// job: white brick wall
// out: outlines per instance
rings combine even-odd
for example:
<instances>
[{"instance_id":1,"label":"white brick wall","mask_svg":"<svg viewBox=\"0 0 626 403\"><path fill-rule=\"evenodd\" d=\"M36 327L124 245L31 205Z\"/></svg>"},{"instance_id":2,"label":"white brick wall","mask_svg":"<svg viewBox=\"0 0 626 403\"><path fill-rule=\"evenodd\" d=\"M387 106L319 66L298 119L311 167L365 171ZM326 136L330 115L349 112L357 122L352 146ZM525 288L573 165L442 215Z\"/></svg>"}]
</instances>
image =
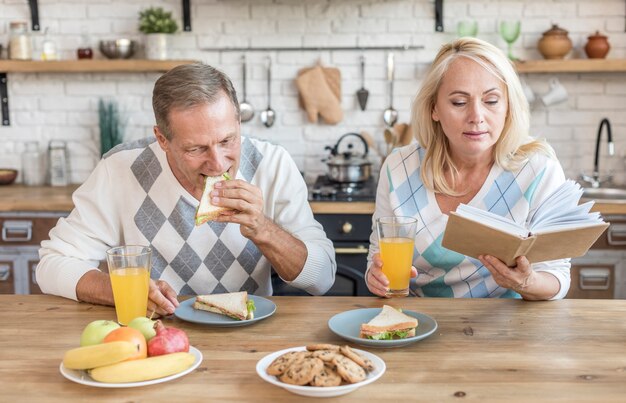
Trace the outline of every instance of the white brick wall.
<instances>
[{"instance_id":1,"label":"white brick wall","mask_svg":"<svg viewBox=\"0 0 626 403\"><path fill-rule=\"evenodd\" d=\"M625 5L623 0L444 0L444 33L434 32L434 6L431 0L203 0L192 2L192 33L182 32L174 38L172 57L196 59L215 65L226 72L241 90L241 52L203 52L207 47L286 46L425 45L425 50L396 52L397 63L394 107L399 110L401 122L408 120L410 105L429 63L441 44L455 38L456 22L471 17L479 22L479 37L505 49L505 44L496 31L501 19L522 18L522 35L515 45L514 54L529 59L542 58L535 48L542 32L554 21L569 31L575 47L570 57L584 57L583 47L587 36L597 29L607 34L612 46L609 58L626 58ZM333 144L345 132L366 130L374 136L380 149L384 149L382 112L388 105L388 88L385 81L386 51L366 51L366 87L370 92L367 111L360 111L354 94L360 87L359 52L252 52L248 53L248 101L258 110L255 119L243 125L243 133L283 144L309 178L325 171L324 146ZM67 140L72 164L72 180L78 183L84 180L98 160L98 98L117 100L124 115L128 140L152 134L153 119L150 98L153 84L158 73L65 74L9 74L9 88L12 127L0 127L0 166L20 166L19 156L26 141L38 141L44 150L51 139ZM603 146L601 168L614 170L620 182L625 182L626 126L626 73L587 74L525 74L524 78L538 96L546 92L550 78L556 75L569 92L568 102L547 108L538 103L533 104L532 121L533 133L547 138L555 148L568 176L575 177L580 171L592 168L597 127L601 118L608 117L612 123L618 156L608 158ZM126 36L142 41L137 29L137 13L148 6L161 6L172 11L180 21L182 9L180 0L39 0L41 26L47 27L63 58L73 59L83 31L89 33L96 57L102 57L97 50L97 40ZM299 69L318 62L342 70L342 101L344 120L337 126L308 123L304 112L299 109L294 79ZM30 19L27 2L20 0L0 0L0 43L7 44L9 21ZM268 55L273 61L272 105L279 118L271 129L265 128L258 119L259 112L267 106L265 60ZM40 34L33 34L34 41L39 47L43 39Z\"/></svg>"}]
</instances>

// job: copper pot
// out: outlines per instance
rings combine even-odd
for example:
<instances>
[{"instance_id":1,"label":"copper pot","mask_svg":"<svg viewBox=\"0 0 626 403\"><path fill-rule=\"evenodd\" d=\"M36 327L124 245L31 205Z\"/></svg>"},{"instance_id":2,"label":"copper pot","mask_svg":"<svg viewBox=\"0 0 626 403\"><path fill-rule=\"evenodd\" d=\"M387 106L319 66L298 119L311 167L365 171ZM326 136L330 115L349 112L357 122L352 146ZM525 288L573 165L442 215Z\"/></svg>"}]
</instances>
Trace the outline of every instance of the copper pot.
<instances>
[{"instance_id":1,"label":"copper pot","mask_svg":"<svg viewBox=\"0 0 626 403\"><path fill-rule=\"evenodd\" d=\"M597 58L601 59L606 57L610 49L610 46L606 35L601 35L597 30L595 34L588 37L588 41L585 47L585 52L590 59Z\"/></svg>"},{"instance_id":2,"label":"copper pot","mask_svg":"<svg viewBox=\"0 0 626 403\"><path fill-rule=\"evenodd\" d=\"M542 37L538 43L538 49L545 59L562 59L572 50L572 42L568 35L568 31L559 27L555 23L550 30L544 32Z\"/></svg>"}]
</instances>

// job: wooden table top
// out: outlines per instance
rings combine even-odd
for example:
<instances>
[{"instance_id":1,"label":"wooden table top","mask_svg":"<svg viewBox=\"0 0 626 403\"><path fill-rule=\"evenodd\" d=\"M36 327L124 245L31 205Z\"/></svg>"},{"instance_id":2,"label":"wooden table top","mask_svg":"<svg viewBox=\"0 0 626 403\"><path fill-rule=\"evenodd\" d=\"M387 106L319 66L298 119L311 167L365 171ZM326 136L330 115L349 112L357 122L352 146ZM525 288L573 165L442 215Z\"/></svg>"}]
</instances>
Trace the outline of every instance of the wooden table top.
<instances>
[{"instance_id":1,"label":"wooden table top","mask_svg":"<svg viewBox=\"0 0 626 403\"><path fill-rule=\"evenodd\" d=\"M263 381L255 372L256 362L270 352L315 342L346 343L328 329L327 322L336 313L357 308L382 306L383 302L428 314L437 320L439 327L431 337L405 347L392 349L361 348L376 354L386 362L387 370L379 380L342 397L331 398L326 401L370 401L479 402L498 401L623 402L626 394L626 300L566 300L541 302L501 299L428 299L410 298L386 301L373 297L272 297L278 308L273 316L249 326L230 328L216 328L181 321L175 318L167 319L165 324L185 329L192 345L202 351L205 359L196 370L185 376L165 383L130 389L104 389L77 384L63 378L58 369L65 350L78 346L82 328L93 319L115 319L113 308L80 303L58 297L31 295L0 295L4 319L0 331L0 393L3 401L197 401L253 401L290 402L302 398Z\"/></svg>"}]
</instances>

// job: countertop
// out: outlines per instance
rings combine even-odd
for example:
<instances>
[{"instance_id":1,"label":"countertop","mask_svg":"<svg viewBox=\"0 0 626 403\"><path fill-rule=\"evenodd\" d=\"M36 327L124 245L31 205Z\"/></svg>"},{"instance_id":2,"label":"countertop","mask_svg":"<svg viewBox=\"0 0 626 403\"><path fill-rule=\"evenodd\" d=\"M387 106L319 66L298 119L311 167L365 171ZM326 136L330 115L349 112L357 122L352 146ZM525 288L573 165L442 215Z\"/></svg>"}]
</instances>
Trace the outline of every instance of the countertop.
<instances>
[{"instance_id":1,"label":"countertop","mask_svg":"<svg viewBox=\"0 0 626 403\"><path fill-rule=\"evenodd\" d=\"M36 212L59 211L71 211L73 207L71 196L79 185L73 185L65 187L52 187L48 186L36 187L29 187L21 185L11 185L9 186L0 186L0 212L32 211ZM331 202L311 201L310 205L314 213L319 214L373 214L375 202ZM606 215L613 215L626 214L626 203L608 202L596 202L593 210Z\"/></svg>"},{"instance_id":2,"label":"countertop","mask_svg":"<svg viewBox=\"0 0 626 403\"><path fill-rule=\"evenodd\" d=\"M217 328L180 321L175 318L167 319L165 324L183 329L188 334L191 344L203 352L204 360L196 370L176 380L144 387L124 389L103 389L77 384L63 378L59 370L64 351L78 346L82 328L95 319L115 319L114 308L81 303L54 296L28 295L0 295L0 304L3 308L3 322L0 332L2 355L0 362L0 388L4 401L223 401L290 402L304 399L263 381L256 373L255 365L263 356L278 350L314 343L346 344L328 329L327 322L336 313L364 307L381 307L383 303L424 313L438 321L438 330L428 338L402 348L382 349L359 347L375 354L385 361L387 369L380 379L343 397L331 398L326 401L523 402L558 401L623 402L626 395L626 300L568 300L533 302L511 299L484 299L408 298L383 301L375 297L271 297L278 307L274 315L249 327Z\"/></svg>"}]
</instances>

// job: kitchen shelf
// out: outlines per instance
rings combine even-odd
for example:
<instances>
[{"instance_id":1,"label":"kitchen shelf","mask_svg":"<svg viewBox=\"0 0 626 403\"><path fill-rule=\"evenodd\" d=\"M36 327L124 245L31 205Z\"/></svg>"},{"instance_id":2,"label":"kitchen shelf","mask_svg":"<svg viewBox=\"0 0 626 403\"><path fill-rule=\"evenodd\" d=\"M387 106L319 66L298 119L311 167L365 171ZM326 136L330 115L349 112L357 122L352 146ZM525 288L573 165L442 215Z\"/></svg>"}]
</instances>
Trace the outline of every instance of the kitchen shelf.
<instances>
[{"instance_id":1,"label":"kitchen shelf","mask_svg":"<svg viewBox=\"0 0 626 403\"><path fill-rule=\"evenodd\" d=\"M0 72L7 73L94 73L103 72L107 73L122 72L162 72L167 71L179 65L194 63L194 60L153 60L131 59L118 59L114 60L102 59L91 59L89 60L36 61L0 60Z\"/></svg>"},{"instance_id":2,"label":"kitchen shelf","mask_svg":"<svg viewBox=\"0 0 626 403\"><path fill-rule=\"evenodd\" d=\"M566 60L539 60L517 61L515 63L518 73L591 73L614 72L626 72L626 59L568 59Z\"/></svg>"}]
</instances>

